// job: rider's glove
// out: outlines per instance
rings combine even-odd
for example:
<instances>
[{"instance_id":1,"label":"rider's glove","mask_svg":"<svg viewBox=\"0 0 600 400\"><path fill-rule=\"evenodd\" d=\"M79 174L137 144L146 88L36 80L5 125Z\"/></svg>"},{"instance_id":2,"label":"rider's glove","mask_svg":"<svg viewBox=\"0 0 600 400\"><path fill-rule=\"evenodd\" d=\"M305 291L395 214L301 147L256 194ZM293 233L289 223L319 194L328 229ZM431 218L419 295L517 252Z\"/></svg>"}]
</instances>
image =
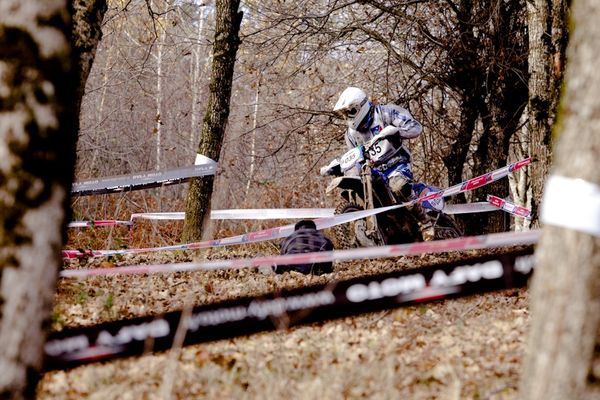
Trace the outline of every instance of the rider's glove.
<instances>
[{"instance_id":1,"label":"rider's glove","mask_svg":"<svg viewBox=\"0 0 600 400\"><path fill-rule=\"evenodd\" d=\"M341 173L341 170L339 160L335 159L328 164L328 165L321 168L320 171L320 175L322 176L333 175L337 175Z\"/></svg>"},{"instance_id":2,"label":"rider's glove","mask_svg":"<svg viewBox=\"0 0 600 400\"><path fill-rule=\"evenodd\" d=\"M381 137L383 137L392 136L399 132L400 129L397 127L393 125L390 125L386 127L376 136Z\"/></svg>"}]
</instances>

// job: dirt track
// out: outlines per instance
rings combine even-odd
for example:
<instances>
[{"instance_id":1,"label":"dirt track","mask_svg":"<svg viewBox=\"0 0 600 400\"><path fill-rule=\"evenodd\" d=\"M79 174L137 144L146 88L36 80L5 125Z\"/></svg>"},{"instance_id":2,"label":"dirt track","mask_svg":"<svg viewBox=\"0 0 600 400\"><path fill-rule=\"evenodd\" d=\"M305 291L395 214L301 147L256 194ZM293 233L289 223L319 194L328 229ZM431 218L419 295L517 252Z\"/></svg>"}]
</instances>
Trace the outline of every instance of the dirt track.
<instances>
[{"instance_id":1,"label":"dirt track","mask_svg":"<svg viewBox=\"0 0 600 400\"><path fill-rule=\"evenodd\" d=\"M311 398L510 399L515 398L528 318L527 290L512 290L369 314L272 333L187 347L180 350L82 367L66 372L46 373L39 389L39 399L67 399L90 398L104 399L223 398ZM406 269L477 254L471 252L337 264L334 273L320 277L308 277L295 273L276 275L249 270L162 274L150 276L98 277L80 281L64 279L60 282L54 314L55 326L83 326L104 321L181 309L186 304L203 304L244 295L265 293L273 290L398 269ZM187 261L189 255L136 256L121 260L119 264ZM248 257L257 252L220 250L204 255L209 258ZM79 267L87 267L103 261L95 260Z\"/></svg>"}]
</instances>

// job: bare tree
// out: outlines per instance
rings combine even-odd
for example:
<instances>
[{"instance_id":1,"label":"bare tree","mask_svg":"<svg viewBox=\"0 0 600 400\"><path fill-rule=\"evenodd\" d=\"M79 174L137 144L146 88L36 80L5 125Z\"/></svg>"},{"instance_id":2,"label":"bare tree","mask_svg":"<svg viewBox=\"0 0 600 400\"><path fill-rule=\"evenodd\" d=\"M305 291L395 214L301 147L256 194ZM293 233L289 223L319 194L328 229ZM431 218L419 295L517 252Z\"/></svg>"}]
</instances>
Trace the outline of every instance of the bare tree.
<instances>
[{"instance_id":1,"label":"bare tree","mask_svg":"<svg viewBox=\"0 0 600 400\"><path fill-rule=\"evenodd\" d=\"M537 264L532 285L531 322L521 386L521 399L529 400L578 399L583 398L593 354L595 341L600 322L600 237L586 233L576 224L569 228L546 224L542 239L536 252ZM584 180L588 185L600 185L600 173L597 167L600 147L600 134L597 121L600 102L597 94L600 89L600 77L597 72L596 56L600 50L600 11L595 0L580 0L573 3L573 30L569 45L565 95L561 100L562 110L558 116L557 128L560 134L554 157L553 175ZM570 208L544 210L552 220L552 213L572 213L575 208L581 213L586 209L590 209L590 216L597 216L598 198L594 197L593 201L586 201L578 197L579 193L571 192L573 200Z\"/></svg>"},{"instance_id":2,"label":"bare tree","mask_svg":"<svg viewBox=\"0 0 600 400\"><path fill-rule=\"evenodd\" d=\"M316 63L334 53L336 65L351 64L356 72L344 85L359 84L379 100L392 101L407 107L426 127L420 143L412 145L417 178L436 184L455 184L469 177L482 174L507 164L510 140L519 126L519 120L527 102L527 42L524 0L404 1L391 3L379 0L326 2L315 0L309 4L286 3L269 7L264 14L270 16L273 30L283 31L264 40L252 39L268 48L273 57L287 57L292 49L302 49L302 55ZM498 213L496 218L487 213L469 222L468 234L504 230L502 214ZM502 182L495 185L494 192L502 197L508 195L508 184ZM441 177L439 165L443 162L448 171L448 178ZM329 84L340 84L336 74L329 74ZM490 192L476 191L473 196L480 199ZM358 79L356 71L364 71Z\"/></svg>"},{"instance_id":3,"label":"bare tree","mask_svg":"<svg viewBox=\"0 0 600 400\"><path fill-rule=\"evenodd\" d=\"M239 45L239 31L243 13L238 12L239 0L216 0L216 19L210 88L208 103L198 149L198 153L217 161L220 157L221 149L228 118L233 75L237 50ZM190 183L186 203L186 215L184 225L183 239L187 241L201 238L204 224L204 219L209 213L214 180L213 176L192 179Z\"/></svg>"},{"instance_id":4,"label":"bare tree","mask_svg":"<svg viewBox=\"0 0 600 400\"><path fill-rule=\"evenodd\" d=\"M61 262L59 251L63 243L74 165L76 137L77 75L71 60L71 24L66 2L47 2L15 0L2 2L0 6L0 133L0 151L3 155L0 164L0 259L1 270L0 281L0 395L4 398L33 398L37 381L35 372L41 369L45 322L48 318L58 269Z\"/></svg>"}]
</instances>

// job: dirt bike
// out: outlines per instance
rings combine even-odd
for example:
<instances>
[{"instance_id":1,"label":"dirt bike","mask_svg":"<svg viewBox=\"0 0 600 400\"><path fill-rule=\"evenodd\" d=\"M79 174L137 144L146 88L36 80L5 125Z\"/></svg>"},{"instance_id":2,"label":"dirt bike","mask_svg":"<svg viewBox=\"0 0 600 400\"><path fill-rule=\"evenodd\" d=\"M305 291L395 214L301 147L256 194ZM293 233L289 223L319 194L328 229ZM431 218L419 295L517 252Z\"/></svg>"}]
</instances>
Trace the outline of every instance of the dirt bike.
<instances>
[{"instance_id":1,"label":"dirt bike","mask_svg":"<svg viewBox=\"0 0 600 400\"><path fill-rule=\"evenodd\" d=\"M394 205L399 203L388 186L382 172L375 165L375 160L381 160L389 152L394 151L384 137L377 136L365 145L356 147L344 154L339 160L339 165L334 165L327 173L338 177L332 179L326 190L327 194L339 189L338 203L334 213L339 214ZM337 226L333 228L335 248L339 249L415 242L423 240L417 219L408 208L403 207L387 212L377 214L368 218ZM429 202L423 202L422 205L434 223L435 240L455 238L462 235L461 230L451 216L443 212L444 203L442 197ZM412 183L416 196L422 196L437 189L422 183ZM358 176L349 175L345 172L359 168L360 172Z\"/></svg>"}]
</instances>

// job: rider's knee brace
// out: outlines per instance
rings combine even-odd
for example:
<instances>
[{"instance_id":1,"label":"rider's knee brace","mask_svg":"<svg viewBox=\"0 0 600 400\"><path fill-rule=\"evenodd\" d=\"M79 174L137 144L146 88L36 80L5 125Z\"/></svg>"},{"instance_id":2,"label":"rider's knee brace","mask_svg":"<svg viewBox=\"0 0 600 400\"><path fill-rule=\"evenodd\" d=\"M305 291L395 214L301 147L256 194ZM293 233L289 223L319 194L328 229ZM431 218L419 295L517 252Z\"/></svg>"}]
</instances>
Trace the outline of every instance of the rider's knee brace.
<instances>
[{"instance_id":1,"label":"rider's knee brace","mask_svg":"<svg viewBox=\"0 0 600 400\"><path fill-rule=\"evenodd\" d=\"M400 175L396 175L389 178L389 185L390 189L394 195L398 200L403 202L407 201L413 197L412 186L407 178Z\"/></svg>"}]
</instances>

